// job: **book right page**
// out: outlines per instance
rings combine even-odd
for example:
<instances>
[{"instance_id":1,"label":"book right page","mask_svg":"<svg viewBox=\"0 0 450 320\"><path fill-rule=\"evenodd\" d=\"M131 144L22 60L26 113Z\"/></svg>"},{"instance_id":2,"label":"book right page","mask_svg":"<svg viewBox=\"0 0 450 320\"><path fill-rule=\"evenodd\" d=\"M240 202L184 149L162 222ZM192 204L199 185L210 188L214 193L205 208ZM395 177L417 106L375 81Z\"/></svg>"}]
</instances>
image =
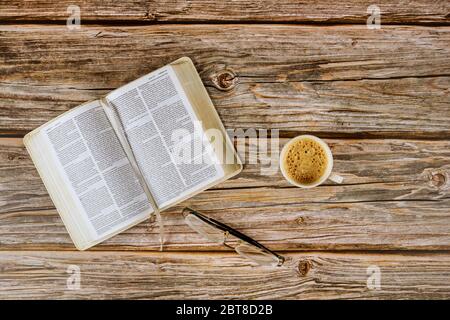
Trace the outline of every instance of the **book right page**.
<instances>
[{"instance_id":1,"label":"book right page","mask_svg":"<svg viewBox=\"0 0 450 320\"><path fill-rule=\"evenodd\" d=\"M171 65L157 70L114 91L106 97L107 104L115 113L143 176L158 207L163 209L186 198L197 191L201 190L224 177L224 171L204 136L200 122L184 92Z\"/></svg>"},{"instance_id":2,"label":"book right page","mask_svg":"<svg viewBox=\"0 0 450 320\"><path fill-rule=\"evenodd\" d=\"M242 163L232 141L229 136L205 87L191 59L187 57L183 57L171 63L171 65L177 76L178 81L182 84L183 90L189 101L196 115L201 121L202 127L207 140L212 141L211 145L224 171L224 176L219 182L225 181L241 172L243 167Z\"/></svg>"}]
</instances>

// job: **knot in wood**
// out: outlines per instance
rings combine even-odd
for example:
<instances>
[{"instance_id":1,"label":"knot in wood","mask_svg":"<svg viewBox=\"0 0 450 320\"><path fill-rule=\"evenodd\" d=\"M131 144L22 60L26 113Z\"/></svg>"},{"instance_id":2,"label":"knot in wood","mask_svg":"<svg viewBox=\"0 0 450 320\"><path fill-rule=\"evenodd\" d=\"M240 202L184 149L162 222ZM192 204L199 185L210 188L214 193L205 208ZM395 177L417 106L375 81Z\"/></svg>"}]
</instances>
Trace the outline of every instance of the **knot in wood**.
<instances>
[{"instance_id":1,"label":"knot in wood","mask_svg":"<svg viewBox=\"0 0 450 320\"><path fill-rule=\"evenodd\" d=\"M296 220L297 224L301 225L305 223L305 219L302 217L298 217Z\"/></svg>"},{"instance_id":2,"label":"knot in wood","mask_svg":"<svg viewBox=\"0 0 450 320\"><path fill-rule=\"evenodd\" d=\"M447 180L447 178L444 174L439 172L436 172L431 174L431 183L435 186L439 188L446 184Z\"/></svg>"},{"instance_id":3,"label":"knot in wood","mask_svg":"<svg viewBox=\"0 0 450 320\"><path fill-rule=\"evenodd\" d=\"M449 176L448 169L446 168L428 168L424 170L425 179L428 180L428 185L435 188L440 189L447 189L449 186Z\"/></svg>"},{"instance_id":4,"label":"knot in wood","mask_svg":"<svg viewBox=\"0 0 450 320\"><path fill-rule=\"evenodd\" d=\"M235 87L238 82L238 78L234 71L230 69L224 69L212 77L212 81L215 87L220 90L223 91L227 91L231 90Z\"/></svg>"},{"instance_id":5,"label":"knot in wood","mask_svg":"<svg viewBox=\"0 0 450 320\"><path fill-rule=\"evenodd\" d=\"M311 262L308 260L301 260L298 265L298 269L300 276L305 277L307 275L311 268Z\"/></svg>"}]
</instances>

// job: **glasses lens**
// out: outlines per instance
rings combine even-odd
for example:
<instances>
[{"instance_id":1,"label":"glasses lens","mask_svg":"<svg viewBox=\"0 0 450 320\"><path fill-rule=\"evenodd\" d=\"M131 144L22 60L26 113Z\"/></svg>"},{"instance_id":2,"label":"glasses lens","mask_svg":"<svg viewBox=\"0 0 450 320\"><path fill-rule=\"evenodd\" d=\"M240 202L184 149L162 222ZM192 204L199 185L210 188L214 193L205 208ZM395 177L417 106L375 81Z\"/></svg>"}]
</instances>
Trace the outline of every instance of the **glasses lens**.
<instances>
[{"instance_id":1,"label":"glasses lens","mask_svg":"<svg viewBox=\"0 0 450 320\"><path fill-rule=\"evenodd\" d=\"M280 262L279 258L272 254L264 251L261 249L252 245L245 243L240 243L235 249L237 253L261 265L266 266L279 266Z\"/></svg>"},{"instance_id":2,"label":"glasses lens","mask_svg":"<svg viewBox=\"0 0 450 320\"><path fill-rule=\"evenodd\" d=\"M202 220L196 216L192 214L188 214L185 218L186 223L195 231L209 240L216 243L223 244L225 240L224 232L210 225Z\"/></svg>"}]
</instances>

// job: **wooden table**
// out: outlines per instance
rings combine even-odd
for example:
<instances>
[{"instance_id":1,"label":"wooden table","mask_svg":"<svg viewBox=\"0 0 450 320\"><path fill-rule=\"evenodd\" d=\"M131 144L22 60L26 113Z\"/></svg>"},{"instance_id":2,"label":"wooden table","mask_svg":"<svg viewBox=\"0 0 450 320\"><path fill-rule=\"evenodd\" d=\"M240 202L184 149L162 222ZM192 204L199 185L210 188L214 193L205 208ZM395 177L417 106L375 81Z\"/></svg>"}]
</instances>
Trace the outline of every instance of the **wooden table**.
<instances>
[{"instance_id":1,"label":"wooden table","mask_svg":"<svg viewBox=\"0 0 450 320\"><path fill-rule=\"evenodd\" d=\"M327 1L258 0L223 2L218 0L124 1L77 0L4 1L0 5L0 298L249 298L305 299L352 298L450 298L450 4L447 0L376 1L381 10L381 29L366 28L368 2L359 0ZM326 139L335 154L335 170L345 177L343 185L327 184L308 191L290 187L280 175L261 176L260 164L246 164L242 174L164 213L168 241L164 253L158 252L158 230L155 221L145 222L85 252L76 251L21 141L24 134L78 104L97 97L182 56L192 57L226 127L280 129L281 142L301 133L311 133ZM289 258L281 268L259 267L221 246L214 245L193 233L181 218L180 209L187 204L238 229ZM71 3L81 6L81 30L66 29L67 8ZM78 265L81 271L81 290L68 290L66 283L70 265ZM380 287L366 285L374 269L381 274Z\"/></svg>"}]
</instances>

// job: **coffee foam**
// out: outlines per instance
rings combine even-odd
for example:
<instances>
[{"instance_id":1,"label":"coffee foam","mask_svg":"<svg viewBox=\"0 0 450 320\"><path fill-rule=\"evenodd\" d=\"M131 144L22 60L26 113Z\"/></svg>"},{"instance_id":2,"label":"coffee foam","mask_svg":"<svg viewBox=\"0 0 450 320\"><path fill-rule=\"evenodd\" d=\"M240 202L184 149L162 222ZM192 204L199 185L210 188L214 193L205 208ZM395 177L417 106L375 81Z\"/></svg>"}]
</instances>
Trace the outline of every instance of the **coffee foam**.
<instances>
[{"instance_id":1,"label":"coffee foam","mask_svg":"<svg viewBox=\"0 0 450 320\"><path fill-rule=\"evenodd\" d=\"M319 180L324 174L328 164L328 160L326 152L320 143L310 138L305 138L293 142L288 148L283 161L285 171L290 178L300 184L307 185L312 184Z\"/></svg>"}]
</instances>

